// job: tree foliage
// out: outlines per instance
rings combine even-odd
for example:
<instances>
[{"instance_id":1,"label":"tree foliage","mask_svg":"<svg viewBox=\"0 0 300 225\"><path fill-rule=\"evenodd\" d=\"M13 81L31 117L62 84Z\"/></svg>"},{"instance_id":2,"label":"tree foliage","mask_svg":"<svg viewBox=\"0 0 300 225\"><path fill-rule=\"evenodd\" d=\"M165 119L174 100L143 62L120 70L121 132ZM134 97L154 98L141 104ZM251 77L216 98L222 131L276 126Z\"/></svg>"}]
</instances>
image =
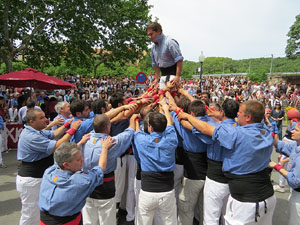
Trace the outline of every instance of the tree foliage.
<instances>
[{"instance_id":1,"label":"tree foliage","mask_svg":"<svg viewBox=\"0 0 300 225\"><path fill-rule=\"evenodd\" d=\"M287 42L287 45L285 50L287 57L292 58L298 57L300 54L300 14L296 16L296 20L292 26L291 25L290 30L287 35L289 38Z\"/></svg>"},{"instance_id":2,"label":"tree foliage","mask_svg":"<svg viewBox=\"0 0 300 225\"><path fill-rule=\"evenodd\" d=\"M12 62L17 56L22 55L26 61L27 64L33 67L42 69L51 64L55 66L61 64L61 58L66 61L66 65L73 64L79 66L94 67L95 71L100 64L117 61L121 63L133 62L140 57L147 48L148 39L145 30L146 24L152 19L149 15L150 7L147 0L113 0L109 1L105 0L32 0L0 0L0 62L6 63L6 72L13 71Z\"/></svg>"}]
</instances>

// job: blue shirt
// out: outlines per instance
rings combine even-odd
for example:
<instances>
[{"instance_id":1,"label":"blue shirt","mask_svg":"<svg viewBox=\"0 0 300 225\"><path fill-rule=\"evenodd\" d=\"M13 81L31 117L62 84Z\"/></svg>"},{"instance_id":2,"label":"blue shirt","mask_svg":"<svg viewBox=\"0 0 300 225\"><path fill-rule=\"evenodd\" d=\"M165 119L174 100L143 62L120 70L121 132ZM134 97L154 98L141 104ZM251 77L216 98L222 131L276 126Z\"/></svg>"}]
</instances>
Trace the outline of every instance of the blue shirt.
<instances>
[{"instance_id":1,"label":"blue shirt","mask_svg":"<svg viewBox=\"0 0 300 225\"><path fill-rule=\"evenodd\" d=\"M103 172L101 167L95 167L86 173L78 172L74 173L70 171L61 170L56 163L54 165L48 168L44 173L41 185L39 197L39 207L42 211L46 211L50 214L54 216L70 216L80 212L83 207L84 207L86 199L89 195L95 188L97 186L103 183Z\"/></svg>"},{"instance_id":2,"label":"blue shirt","mask_svg":"<svg viewBox=\"0 0 300 225\"><path fill-rule=\"evenodd\" d=\"M25 126L20 135L18 143L17 159L26 162L33 162L47 157L53 153L54 148L56 144L56 140L53 140L54 136L54 135L53 131L47 130L38 131L33 128L30 126L25 125Z\"/></svg>"},{"instance_id":3,"label":"blue shirt","mask_svg":"<svg viewBox=\"0 0 300 225\"><path fill-rule=\"evenodd\" d=\"M107 164L105 174L107 174L115 170L117 166L117 157L120 157L129 147L131 143L132 138L134 134L134 130L131 128L127 128L125 131L112 138L115 139L116 144L111 147L108 152L107 159ZM102 151L101 138L106 139L108 135L103 133L95 133L94 130L91 134L90 138L87 142L82 149L82 153L84 160L83 166L83 170L86 171L98 165L99 159Z\"/></svg>"},{"instance_id":4,"label":"blue shirt","mask_svg":"<svg viewBox=\"0 0 300 225\"><path fill-rule=\"evenodd\" d=\"M82 122L80 126L74 135L71 137L70 142L74 142L77 143L81 140L84 135L92 131L93 129L93 125L94 117L89 118L75 117L72 123L78 120L82 120Z\"/></svg>"},{"instance_id":5,"label":"blue shirt","mask_svg":"<svg viewBox=\"0 0 300 225\"><path fill-rule=\"evenodd\" d=\"M294 188L292 189L300 188L300 145L299 147L296 141L291 141L286 143L282 141L278 141L278 144L276 150L278 152L288 156L290 159L288 163L288 168L287 166L288 173L286 177L287 180L290 187Z\"/></svg>"},{"instance_id":6,"label":"blue shirt","mask_svg":"<svg viewBox=\"0 0 300 225\"><path fill-rule=\"evenodd\" d=\"M218 127L215 128L212 138L213 140L218 142L222 148L223 146L226 152L224 157L223 166L223 171L238 175L243 175L247 174L254 173L261 171L268 167L273 147L273 140L272 136L271 131L265 124L261 123L254 123L249 125L239 126L235 126L228 124L222 124Z\"/></svg>"},{"instance_id":7,"label":"blue shirt","mask_svg":"<svg viewBox=\"0 0 300 225\"><path fill-rule=\"evenodd\" d=\"M162 34L157 37L158 44L153 43L151 51L152 65L154 67L162 67L164 68L172 66L179 61L184 59L181 53L178 42L173 39L170 37L163 34Z\"/></svg>"},{"instance_id":8,"label":"blue shirt","mask_svg":"<svg viewBox=\"0 0 300 225\"><path fill-rule=\"evenodd\" d=\"M65 121L62 123L64 123L70 120L71 118L72 120L72 116L71 115L68 117L64 117L63 115L59 114L53 119L53 121L59 118L61 118ZM56 125L54 126L50 129L55 130L60 127Z\"/></svg>"},{"instance_id":9,"label":"blue shirt","mask_svg":"<svg viewBox=\"0 0 300 225\"><path fill-rule=\"evenodd\" d=\"M137 161L141 163L141 167L142 171L147 172L169 172L174 171L175 163L175 152L178 143L177 136L174 126L167 126L164 132L153 132L149 134L142 131L136 131L134 135L134 142L136 149L134 147L134 154L137 159Z\"/></svg>"},{"instance_id":10,"label":"blue shirt","mask_svg":"<svg viewBox=\"0 0 300 225\"><path fill-rule=\"evenodd\" d=\"M193 135L192 131L188 130L189 129L184 128L178 120L177 115L173 110L171 113L171 114L173 118L175 127L178 133L182 139L182 145L184 149L185 150L189 152L198 153L206 152L207 148L205 143L204 143L198 138L194 135Z\"/></svg>"},{"instance_id":11,"label":"blue shirt","mask_svg":"<svg viewBox=\"0 0 300 225\"><path fill-rule=\"evenodd\" d=\"M4 130L4 124L5 126L3 119L1 115L0 118L0 130ZM1 153L0 152L0 154L1 154Z\"/></svg>"},{"instance_id":12,"label":"blue shirt","mask_svg":"<svg viewBox=\"0 0 300 225\"><path fill-rule=\"evenodd\" d=\"M123 120L117 123L115 123L111 124L111 127L110 136L115 136L122 132L126 129L128 128L129 124L129 119L125 119L127 120Z\"/></svg>"},{"instance_id":13,"label":"blue shirt","mask_svg":"<svg viewBox=\"0 0 300 225\"><path fill-rule=\"evenodd\" d=\"M203 134L195 128L193 128L193 134L195 135L202 140L203 140L203 142L207 144L207 157L212 160L221 162L224 160L224 156L226 153L224 150L224 148L220 146L221 145L217 142L212 140L212 137L210 137L206 135ZM236 127L237 125L237 123L232 119L227 119L223 121L222 122L221 124L225 124L231 125L235 124ZM208 121L208 123L216 127L220 126L220 124L214 121Z\"/></svg>"}]
</instances>

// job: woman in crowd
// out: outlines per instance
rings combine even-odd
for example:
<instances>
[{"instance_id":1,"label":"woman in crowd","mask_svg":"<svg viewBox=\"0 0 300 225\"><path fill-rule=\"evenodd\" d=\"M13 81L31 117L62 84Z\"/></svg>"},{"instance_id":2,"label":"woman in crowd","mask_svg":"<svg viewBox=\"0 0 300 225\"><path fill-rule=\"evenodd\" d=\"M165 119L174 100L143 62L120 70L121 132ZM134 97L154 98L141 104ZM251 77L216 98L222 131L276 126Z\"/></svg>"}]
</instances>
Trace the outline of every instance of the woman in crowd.
<instances>
[{"instance_id":1,"label":"woman in crowd","mask_svg":"<svg viewBox=\"0 0 300 225\"><path fill-rule=\"evenodd\" d=\"M284 110L281 109L281 105L280 102L277 101L274 108L271 113L271 118L276 121L278 130L278 135L280 140L282 140L282 121L284 118L285 113Z\"/></svg>"}]
</instances>

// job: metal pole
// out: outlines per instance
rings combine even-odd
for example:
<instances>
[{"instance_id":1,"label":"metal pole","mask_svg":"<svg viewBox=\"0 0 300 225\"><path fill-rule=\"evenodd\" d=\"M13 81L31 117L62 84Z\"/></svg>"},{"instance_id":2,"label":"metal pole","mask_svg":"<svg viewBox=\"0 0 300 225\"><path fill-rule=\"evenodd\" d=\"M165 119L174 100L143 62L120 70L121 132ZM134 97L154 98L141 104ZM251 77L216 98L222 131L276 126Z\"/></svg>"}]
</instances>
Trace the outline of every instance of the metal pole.
<instances>
[{"instance_id":1,"label":"metal pole","mask_svg":"<svg viewBox=\"0 0 300 225\"><path fill-rule=\"evenodd\" d=\"M271 60L270 73L270 77L272 80L272 76L273 64L273 54L271 54L272 58Z\"/></svg>"},{"instance_id":2,"label":"metal pole","mask_svg":"<svg viewBox=\"0 0 300 225\"><path fill-rule=\"evenodd\" d=\"M200 84L199 85L201 93L202 91L202 70L203 62L200 62Z\"/></svg>"}]
</instances>

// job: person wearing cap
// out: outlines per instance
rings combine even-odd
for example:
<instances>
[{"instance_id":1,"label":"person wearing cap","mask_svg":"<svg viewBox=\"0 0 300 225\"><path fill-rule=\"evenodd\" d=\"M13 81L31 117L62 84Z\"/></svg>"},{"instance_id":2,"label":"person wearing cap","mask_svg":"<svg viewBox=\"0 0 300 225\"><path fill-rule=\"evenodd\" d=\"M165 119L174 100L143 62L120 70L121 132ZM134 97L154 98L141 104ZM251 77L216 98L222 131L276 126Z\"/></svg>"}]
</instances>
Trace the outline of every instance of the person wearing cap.
<instances>
[{"instance_id":1,"label":"person wearing cap","mask_svg":"<svg viewBox=\"0 0 300 225\"><path fill-rule=\"evenodd\" d=\"M17 122L18 111L17 106L18 106L18 102L17 101L13 101L13 102L10 108L8 109L9 119L10 122Z\"/></svg>"},{"instance_id":2,"label":"person wearing cap","mask_svg":"<svg viewBox=\"0 0 300 225\"><path fill-rule=\"evenodd\" d=\"M162 28L160 24L156 22L152 22L147 26L146 30L149 38L153 43L151 50L152 65L155 70L155 82L159 81L160 89L162 89L168 81L172 80L179 81L182 70L183 64L183 57L180 50L178 42L174 39L169 36L163 35Z\"/></svg>"},{"instance_id":3,"label":"person wearing cap","mask_svg":"<svg viewBox=\"0 0 300 225\"><path fill-rule=\"evenodd\" d=\"M40 219L40 225L57 224L82 224L82 218L81 211L85 203L87 196L93 191L95 187L103 182L103 178L107 163L107 153L109 148L115 144L114 140L110 136L105 139L102 139L100 143L96 143L102 148L102 151L95 166L86 172L81 171L83 162L84 160L80 148L74 143L65 142L57 148L57 149L54 153L55 164L46 170L43 176L39 197Z\"/></svg>"},{"instance_id":4,"label":"person wearing cap","mask_svg":"<svg viewBox=\"0 0 300 225\"><path fill-rule=\"evenodd\" d=\"M241 104L239 108L237 120L240 126L234 126L222 123L217 127L200 120L184 112L180 112L178 116L180 120L187 120L198 130L202 133L211 136L213 140L220 144L224 153L223 168L224 174L228 181L230 193L226 209L226 213L224 217L225 223L229 225L244 224L271 225L276 202L273 187L270 179L268 167L273 147L273 140L271 131L262 121L264 117L265 111L263 104L257 101L251 100Z\"/></svg>"},{"instance_id":5,"label":"person wearing cap","mask_svg":"<svg viewBox=\"0 0 300 225\"><path fill-rule=\"evenodd\" d=\"M53 165L53 153L59 145L66 141L69 141L80 125L82 121L77 121L73 123L71 129L69 123L54 131L44 130L47 126L48 121L43 111L39 109L28 110L26 114L26 124L19 137L18 146L17 159L21 162L16 179L16 188L20 195L22 206L21 212L20 225L28 225L39 224L39 217L40 219L38 204L40 185L44 171L50 166ZM57 141L53 139L59 136L66 131L66 133L62 138Z\"/></svg>"},{"instance_id":6,"label":"person wearing cap","mask_svg":"<svg viewBox=\"0 0 300 225\"><path fill-rule=\"evenodd\" d=\"M277 171L286 178L289 185L292 189L289 199L289 221L288 225L300 224L300 208L299 204L300 200L300 153L299 155L300 149L300 124L298 124L292 132L291 136L292 140L287 142L275 139L274 144L276 148L276 152L284 154L290 158L288 164L287 169L284 169L281 165L276 163L272 161L269 164L269 166Z\"/></svg>"}]
</instances>

